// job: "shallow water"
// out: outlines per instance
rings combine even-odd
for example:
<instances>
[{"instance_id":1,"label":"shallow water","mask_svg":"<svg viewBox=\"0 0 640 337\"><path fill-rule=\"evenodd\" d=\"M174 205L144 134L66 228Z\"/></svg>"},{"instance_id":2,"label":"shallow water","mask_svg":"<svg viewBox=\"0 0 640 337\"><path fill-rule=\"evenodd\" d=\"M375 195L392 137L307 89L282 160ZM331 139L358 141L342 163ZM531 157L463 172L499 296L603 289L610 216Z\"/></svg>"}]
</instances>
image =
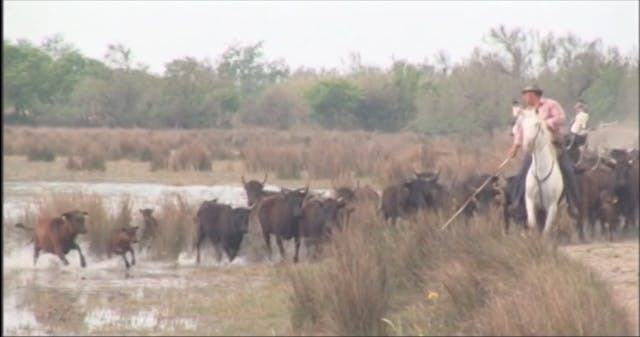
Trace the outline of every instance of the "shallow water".
<instances>
[{"instance_id":1,"label":"shallow water","mask_svg":"<svg viewBox=\"0 0 640 337\"><path fill-rule=\"evenodd\" d=\"M4 317L3 334L32 335L107 333L112 334L127 333L192 334L202 330L204 322L197 315L185 316L170 306L157 306L158 293L177 297L180 304L180 294L199 297L186 289L225 289L232 286L241 286L243 291L250 291L251 287L264 282L261 277L243 278L239 281L233 271L251 267L243 256L239 256L231 263L204 258L199 266L195 266L195 255L185 251L174 262L160 262L148 260L145 252L136 255L138 263L129 271L125 271L121 258L99 259L88 253L87 243L79 241L87 260L87 268L80 268L78 252L72 251L66 256L71 265L65 266L53 254L40 254L37 266L33 266L33 245L25 240L18 242L6 242L13 239L3 236L5 246L3 257L3 311ZM123 198L129 197L133 211L141 208L153 208L169 195L178 194L196 208L201 202L215 198L234 207L246 205L246 195L241 185L205 185L177 186L150 184L56 182L4 182L3 187L3 226L9 226L20 220L26 208L34 205L39 198L50 193L84 192L96 194L104 198L105 203L115 212ZM140 222L138 211L134 211L132 222ZM218 326L205 325L207 331L217 331ZM314 190L318 194L328 195L328 190ZM231 292L222 291L217 296L230 296ZM278 190L277 186L267 185L266 190ZM129 301L131 305L115 305Z\"/></svg>"}]
</instances>

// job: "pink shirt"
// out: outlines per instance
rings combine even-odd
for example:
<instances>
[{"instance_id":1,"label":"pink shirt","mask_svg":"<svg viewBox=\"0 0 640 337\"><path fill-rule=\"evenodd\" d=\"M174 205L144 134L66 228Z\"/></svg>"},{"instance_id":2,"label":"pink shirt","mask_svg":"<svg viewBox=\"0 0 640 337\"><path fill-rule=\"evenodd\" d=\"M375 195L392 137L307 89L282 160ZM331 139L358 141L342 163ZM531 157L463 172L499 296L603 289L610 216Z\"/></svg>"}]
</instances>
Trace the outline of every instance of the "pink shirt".
<instances>
[{"instance_id":1,"label":"pink shirt","mask_svg":"<svg viewBox=\"0 0 640 337\"><path fill-rule=\"evenodd\" d=\"M560 104L554 100L546 98L541 98L537 111L545 121L555 140L561 139L561 129L565 121L565 113ZM512 129L514 136L513 145L522 145L522 141L523 135L522 136L521 118L518 118Z\"/></svg>"}]
</instances>

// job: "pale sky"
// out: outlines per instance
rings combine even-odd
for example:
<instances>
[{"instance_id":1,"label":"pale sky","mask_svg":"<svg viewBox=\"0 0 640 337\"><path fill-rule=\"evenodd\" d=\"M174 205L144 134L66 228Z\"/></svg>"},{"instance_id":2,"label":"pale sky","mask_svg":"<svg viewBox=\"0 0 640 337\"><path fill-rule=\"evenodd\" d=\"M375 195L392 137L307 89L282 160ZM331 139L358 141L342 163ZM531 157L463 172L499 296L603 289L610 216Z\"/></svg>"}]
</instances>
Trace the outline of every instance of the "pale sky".
<instances>
[{"instance_id":1,"label":"pale sky","mask_svg":"<svg viewBox=\"0 0 640 337\"><path fill-rule=\"evenodd\" d=\"M478 1L371 2L237 2L101 1L97 2L83 1L4 1L4 37L13 41L23 37L38 44L46 37L58 33L90 57L102 59L109 43L122 43L132 49L134 61L149 65L152 72L163 73L165 63L177 58L188 56L215 59L226 47L235 42L246 44L264 41L264 51L269 59L282 58L294 69L300 66L342 68L350 52L360 52L363 64L388 67L393 57L417 63L443 49L454 62L468 56L474 47L483 45L482 38L493 27L503 24L509 28L520 27L559 35L571 32L586 40L601 38L606 45L618 46L625 53L638 53L639 1L566 1L535 2L513 1L482 2Z\"/></svg>"}]
</instances>

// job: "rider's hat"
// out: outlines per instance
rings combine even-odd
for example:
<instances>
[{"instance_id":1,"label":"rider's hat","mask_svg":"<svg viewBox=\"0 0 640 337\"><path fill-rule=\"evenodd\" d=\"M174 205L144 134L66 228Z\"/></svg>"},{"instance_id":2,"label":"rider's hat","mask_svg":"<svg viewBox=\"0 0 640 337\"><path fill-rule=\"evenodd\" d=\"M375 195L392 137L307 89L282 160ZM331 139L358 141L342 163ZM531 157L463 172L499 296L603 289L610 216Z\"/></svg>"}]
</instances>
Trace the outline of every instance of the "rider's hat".
<instances>
[{"instance_id":1,"label":"rider's hat","mask_svg":"<svg viewBox=\"0 0 640 337\"><path fill-rule=\"evenodd\" d=\"M538 86L534 84L535 85L530 85L523 88L522 92L523 94L527 92L533 92L539 95L542 95L543 91Z\"/></svg>"}]
</instances>

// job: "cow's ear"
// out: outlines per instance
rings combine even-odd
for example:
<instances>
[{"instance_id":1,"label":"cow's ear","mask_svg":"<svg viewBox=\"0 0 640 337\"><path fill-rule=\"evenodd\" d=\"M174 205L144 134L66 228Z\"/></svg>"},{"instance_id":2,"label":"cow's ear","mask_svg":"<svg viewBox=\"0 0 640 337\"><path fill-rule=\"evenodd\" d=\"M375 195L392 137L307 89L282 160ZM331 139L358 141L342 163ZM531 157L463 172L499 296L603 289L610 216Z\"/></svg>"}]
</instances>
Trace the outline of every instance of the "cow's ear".
<instances>
[{"instance_id":1,"label":"cow's ear","mask_svg":"<svg viewBox=\"0 0 640 337\"><path fill-rule=\"evenodd\" d=\"M88 216L89 215L88 212L84 211L82 211L82 213L84 216Z\"/></svg>"},{"instance_id":2,"label":"cow's ear","mask_svg":"<svg viewBox=\"0 0 640 337\"><path fill-rule=\"evenodd\" d=\"M63 213L61 217L66 220L69 220L70 218L71 212L66 212L64 213Z\"/></svg>"},{"instance_id":3,"label":"cow's ear","mask_svg":"<svg viewBox=\"0 0 640 337\"><path fill-rule=\"evenodd\" d=\"M130 227L134 232L138 230L139 226L132 226Z\"/></svg>"},{"instance_id":4,"label":"cow's ear","mask_svg":"<svg viewBox=\"0 0 640 337\"><path fill-rule=\"evenodd\" d=\"M141 213L144 213L144 210L143 209L139 209L140 214Z\"/></svg>"}]
</instances>

